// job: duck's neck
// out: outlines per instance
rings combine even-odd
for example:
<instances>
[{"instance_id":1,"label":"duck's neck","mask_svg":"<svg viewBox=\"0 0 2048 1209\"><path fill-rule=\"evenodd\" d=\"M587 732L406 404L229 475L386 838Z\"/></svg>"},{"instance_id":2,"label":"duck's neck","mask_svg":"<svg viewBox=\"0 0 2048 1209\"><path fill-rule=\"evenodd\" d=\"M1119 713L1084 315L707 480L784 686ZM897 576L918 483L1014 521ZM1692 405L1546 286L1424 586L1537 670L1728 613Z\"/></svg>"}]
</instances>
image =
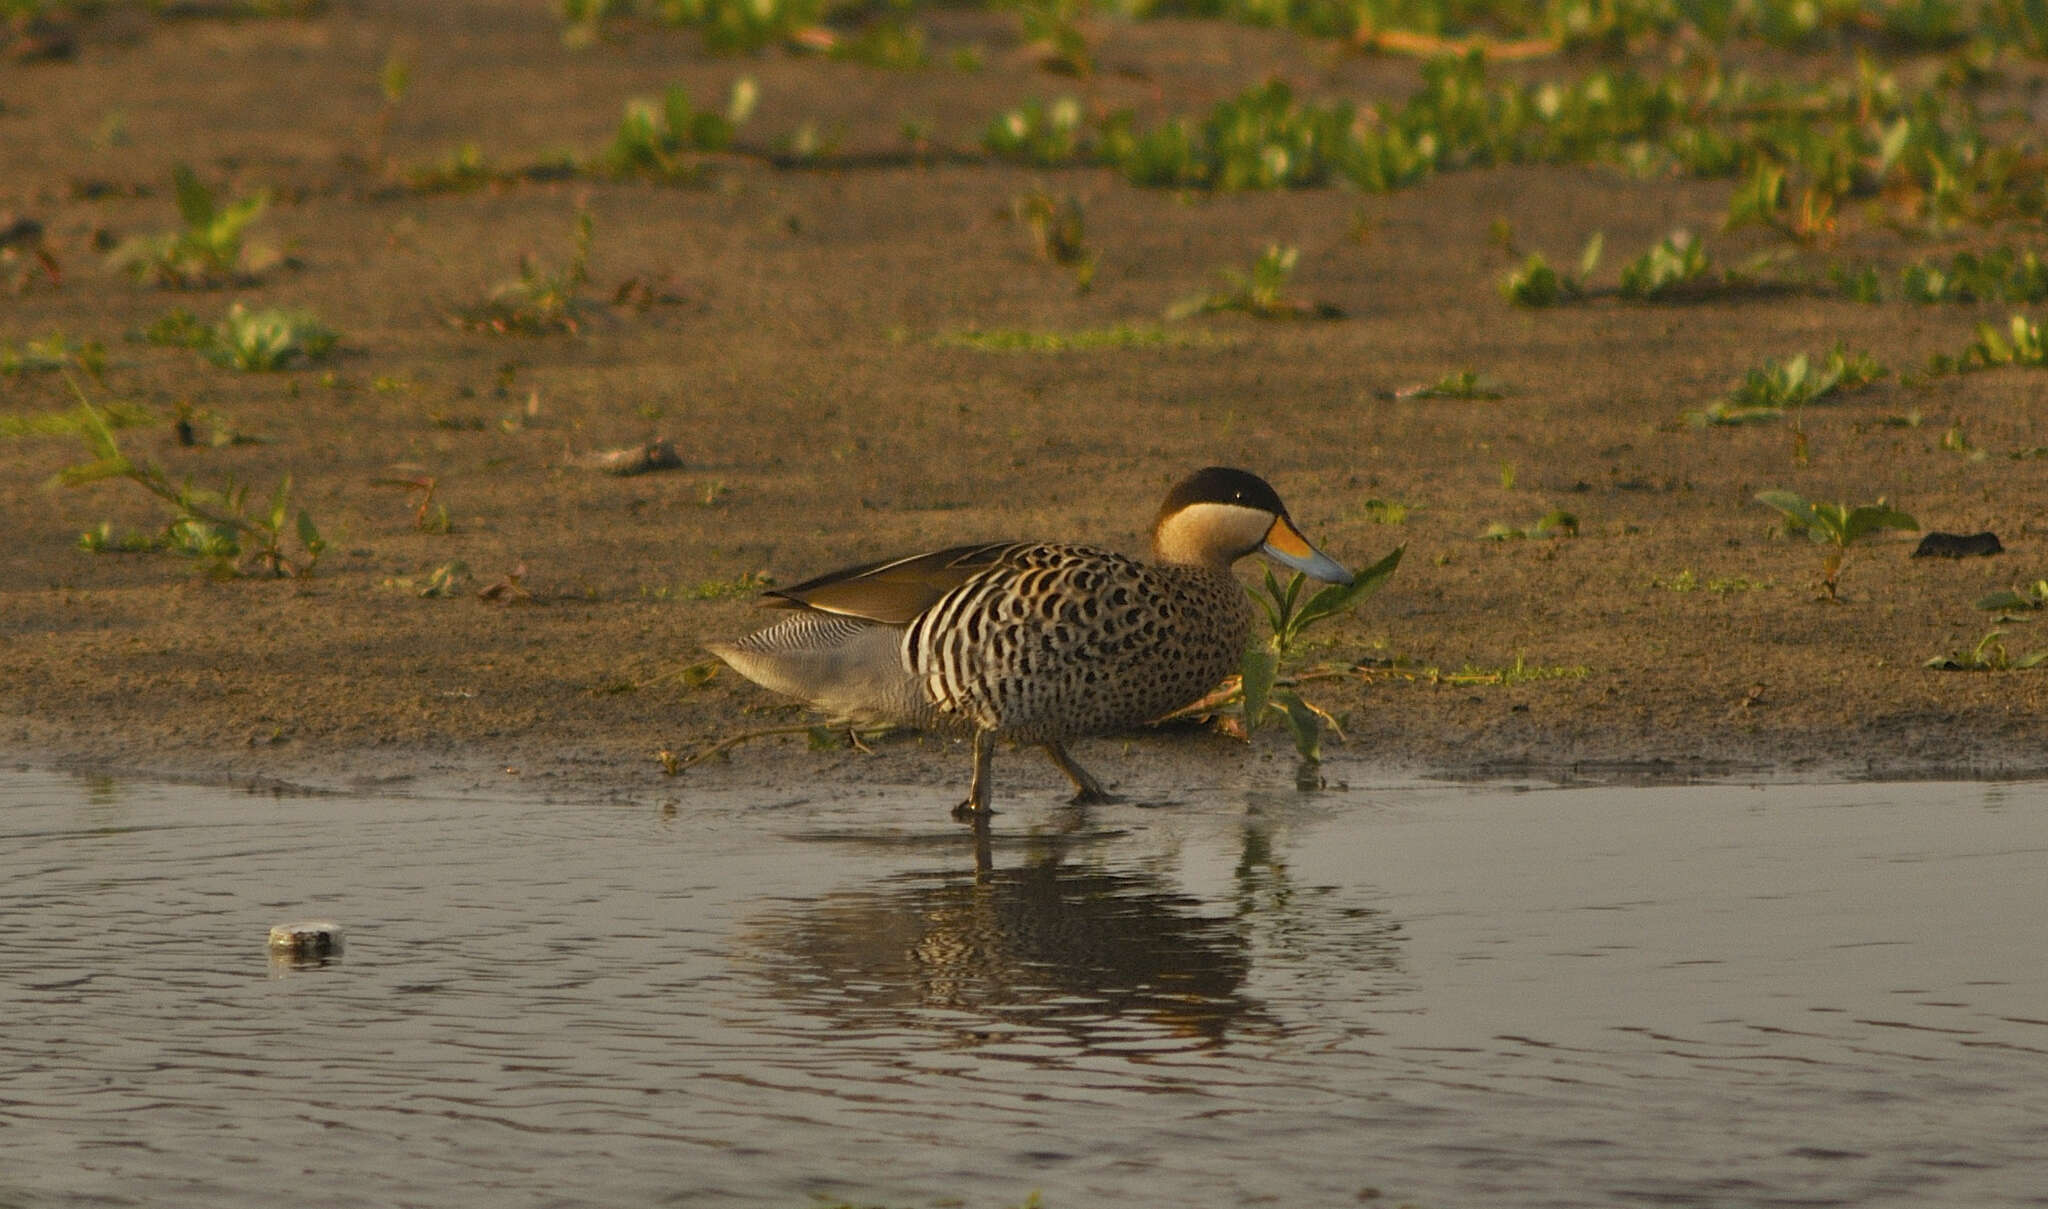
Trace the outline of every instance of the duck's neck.
<instances>
[{"instance_id":1,"label":"duck's neck","mask_svg":"<svg viewBox=\"0 0 2048 1209\"><path fill-rule=\"evenodd\" d=\"M1225 504L1202 503L1184 507L1157 518L1151 534L1151 549L1156 562L1228 572L1234 562L1259 546L1270 519L1251 509Z\"/></svg>"}]
</instances>

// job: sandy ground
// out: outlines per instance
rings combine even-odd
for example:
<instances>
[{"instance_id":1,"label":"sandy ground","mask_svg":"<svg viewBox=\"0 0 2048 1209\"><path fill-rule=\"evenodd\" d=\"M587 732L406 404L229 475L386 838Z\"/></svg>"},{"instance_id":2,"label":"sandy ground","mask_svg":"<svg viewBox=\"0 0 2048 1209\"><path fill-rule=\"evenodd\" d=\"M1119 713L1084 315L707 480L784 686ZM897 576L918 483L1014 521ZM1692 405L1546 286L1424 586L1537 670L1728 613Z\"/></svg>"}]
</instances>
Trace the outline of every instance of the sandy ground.
<instances>
[{"instance_id":1,"label":"sandy ground","mask_svg":"<svg viewBox=\"0 0 2048 1209\"><path fill-rule=\"evenodd\" d=\"M1727 260L1770 240L1717 232L1728 183L1631 179L1596 166L1459 171L1387 197L1330 189L1195 198L1133 188L1105 169L1035 172L970 155L989 116L1026 98L1082 89L1098 102L1189 112L1277 70L1305 90L1378 100L1413 90L1414 61L1341 55L1288 34L1189 21L1105 26L1099 75L1085 86L1038 72L1002 17L942 13L933 45L984 47L983 70L897 72L789 54L712 58L686 33L639 26L589 50L565 49L546 5L338 3L311 20L104 20L84 27L73 59L0 66L0 212L39 221L62 284L30 272L0 307L0 341L17 346L55 331L105 342L110 364L93 397L145 407L157 421L119 433L125 451L206 485L232 477L265 497L283 474L332 545L312 578L210 580L173 555L85 553L83 529L160 530L163 508L125 481L53 490L47 480L86 455L74 436L0 436L0 748L22 763L302 785L518 784L578 795L683 794L689 785L961 782L967 755L941 742L889 742L872 755L769 739L670 780L657 757L795 717L736 676L699 676L700 642L756 624L744 585L959 541L1019 535L1137 548L1163 488L1193 466L1236 463L1269 476L1318 544L1357 566L1405 544L1407 560L1381 595L1320 634L1310 660L1368 670L1313 685L1348 730L1328 766L1337 777L2019 776L2044 771L2044 671L1956 674L1922 666L1994 628L1974 598L2044 573L2048 460L2007 455L2048 444L2039 372L2015 370L1877 386L1808 413L1806 463L1783 425L1701 430L1677 422L1755 364L1844 342L1902 369L1958 347L2011 307L1868 305L1780 293L1662 307L1606 300L1533 313L1503 303L1492 223L1565 260L1593 228L1630 255L1678 226L1709 234ZM695 186L557 179L431 196L397 186L384 165L433 162L470 140L503 165L602 146L626 102L679 82L709 102L745 74L761 89L741 148L758 152L807 122L837 138L834 166L810 169L750 153L713 161ZM97 243L171 227L173 163L234 194L274 191L256 234L293 258L252 284L199 293L158 290L101 268ZM1341 322L1190 319L1176 346L1052 354L983 352L940 339L967 327L1069 331L1145 322L1273 241L1301 248L1293 294L1344 308ZM344 334L328 370L244 375L122 337L181 305L212 321L234 300L311 309ZM1851 553L1838 604L1816 600L1821 548L1779 535L1753 493L1772 486L1855 503L1886 496L1930 529L1997 532L2008 552L1966 561L1909 558L1916 534L1890 534ZM1292 777L1287 742L1182 731L1084 743L1081 758L1135 793ZM578 333L525 338L462 329L446 318L516 272L522 253L563 261L579 207L594 220L586 316ZM1034 185L1081 200L1100 269L1086 295L1005 214ZM659 436L674 441L682 466L633 478L594 472L578 459ZM0 375L0 415L37 415L73 404L56 373ZM1465 368L1502 381L1500 400L1388 397ZM1558 507L1578 517L1575 539L1484 540L1489 523L1526 525ZM1844 251L1896 264L1940 248L1866 227ZM999 791L1051 792L1058 775L1035 756L999 760ZM414 79L380 137L378 69L397 50ZM430 475L447 532L414 526L416 495L377 480ZM436 568L460 561L471 579L453 598L418 594ZM938 152L903 155L903 122L924 122ZM197 412L196 445L180 445L168 420L181 402ZM629 280L663 297L644 309L606 303ZM1958 423L1982 458L1941 447ZM2048 641L2010 624L2015 651ZM516 572L519 592L476 595Z\"/></svg>"}]
</instances>

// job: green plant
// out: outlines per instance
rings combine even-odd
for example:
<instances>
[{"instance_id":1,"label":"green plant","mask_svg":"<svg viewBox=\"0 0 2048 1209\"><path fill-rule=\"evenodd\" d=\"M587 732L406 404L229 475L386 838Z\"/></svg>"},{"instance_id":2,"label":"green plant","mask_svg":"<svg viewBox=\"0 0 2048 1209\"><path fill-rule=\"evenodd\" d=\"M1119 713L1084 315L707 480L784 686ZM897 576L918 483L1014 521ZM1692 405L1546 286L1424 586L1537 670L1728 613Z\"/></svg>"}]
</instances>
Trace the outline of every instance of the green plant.
<instances>
[{"instance_id":1,"label":"green plant","mask_svg":"<svg viewBox=\"0 0 2048 1209\"><path fill-rule=\"evenodd\" d=\"M1918 531L1919 525L1913 517L1890 507L1882 497L1875 504L1852 507L1842 503L1811 503L1793 492L1780 488L1757 493L1754 499L1782 513L1788 533L1805 533L1814 542L1830 546L1823 568L1822 586L1828 601L1839 601L1837 583L1849 546L1861 538L1883 530Z\"/></svg>"},{"instance_id":2,"label":"green plant","mask_svg":"<svg viewBox=\"0 0 2048 1209\"><path fill-rule=\"evenodd\" d=\"M387 167L386 144L390 128L400 104L409 91L412 78L412 64L404 55L394 49L387 56L379 72L378 83L383 102L371 127L365 160L368 165Z\"/></svg>"},{"instance_id":3,"label":"green plant","mask_svg":"<svg viewBox=\"0 0 2048 1209\"><path fill-rule=\"evenodd\" d=\"M14 376L26 373L59 371L71 368L81 369L97 381L107 367L105 346L96 340L71 341L60 330L41 340L29 340L19 347L0 342L0 375Z\"/></svg>"},{"instance_id":4,"label":"green plant","mask_svg":"<svg viewBox=\"0 0 2048 1209\"><path fill-rule=\"evenodd\" d=\"M1595 231L1583 246L1574 275L1560 274L1539 252L1533 252L1500 282L1500 291L1512 304L1533 308L1541 308L1584 297L1588 291L1584 283L1598 265L1604 246L1604 233ZM1511 239L1503 239L1512 249Z\"/></svg>"},{"instance_id":5,"label":"green plant","mask_svg":"<svg viewBox=\"0 0 2048 1209\"><path fill-rule=\"evenodd\" d=\"M764 571L744 572L736 578L725 580L708 580L700 582L686 590L683 595L689 599L702 601L732 599L736 597L756 595L764 589L774 585L775 580Z\"/></svg>"},{"instance_id":6,"label":"green plant","mask_svg":"<svg viewBox=\"0 0 2048 1209\"><path fill-rule=\"evenodd\" d=\"M1779 418L1789 411L1842 392L1866 386L1885 377L1889 371L1867 353L1850 353L1839 341L1817 361L1803 353L1782 361L1771 361L1747 371L1743 379L1726 394L1702 411L1687 413L1687 418L1696 425L1737 425Z\"/></svg>"},{"instance_id":7,"label":"green plant","mask_svg":"<svg viewBox=\"0 0 2048 1209\"><path fill-rule=\"evenodd\" d=\"M681 85L669 87L660 103L644 100L629 101L614 139L598 159L603 171L614 176L639 176L660 179L685 179L695 174L696 166L689 153L726 151L738 127L750 117L758 102L758 89L752 77L746 75L732 84L723 113L695 107Z\"/></svg>"},{"instance_id":8,"label":"green plant","mask_svg":"<svg viewBox=\"0 0 2048 1209\"><path fill-rule=\"evenodd\" d=\"M1372 497L1362 502L1359 507L1364 517L1373 523L1387 525L1402 525L1414 509L1412 505L1401 502Z\"/></svg>"},{"instance_id":9,"label":"green plant","mask_svg":"<svg viewBox=\"0 0 2048 1209\"><path fill-rule=\"evenodd\" d=\"M1089 0L1007 0L1007 4L1016 10L1024 42L1035 50L1041 69L1085 78L1093 73L1093 60L1087 39L1078 23L1088 12Z\"/></svg>"},{"instance_id":10,"label":"green plant","mask_svg":"<svg viewBox=\"0 0 2048 1209\"><path fill-rule=\"evenodd\" d=\"M270 308L254 312L239 302L230 305L221 322L209 327L184 308L172 308L139 334L140 340L155 345L189 348L214 365L251 372L272 372L322 360L332 352L340 336L308 311Z\"/></svg>"},{"instance_id":11,"label":"green plant","mask_svg":"<svg viewBox=\"0 0 2048 1209\"><path fill-rule=\"evenodd\" d=\"M412 521L413 528L419 532L444 535L452 531L452 522L445 505L436 501L438 478L420 471L420 473L382 477L371 480L373 486L394 488L407 491L414 505Z\"/></svg>"},{"instance_id":12,"label":"green plant","mask_svg":"<svg viewBox=\"0 0 2048 1209\"><path fill-rule=\"evenodd\" d=\"M1973 602L1973 608L1983 611L2000 613L1999 622L2025 621L2032 620L2031 616L2048 606L2048 579L2038 579L2029 584L2016 584L2013 588L1985 595Z\"/></svg>"},{"instance_id":13,"label":"green plant","mask_svg":"<svg viewBox=\"0 0 2048 1209\"><path fill-rule=\"evenodd\" d=\"M211 341L199 350L213 364L249 372L272 372L322 360L331 353L340 336L308 311L271 308L253 312L239 302L230 305L222 321L213 329Z\"/></svg>"},{"instance_id":14,"label":"green plant","mask_svg":"<svg viewBox=\"0 0 2048 1209\"><path fill-rule=\"evenodd\" d=\"M2007 331L2002 334L1990 323L1979 324L1976 338L1965 353L1963 360L1964 366L2048 366L2048 342L2044 342L2040 324L2016 313L2009 320Z\"/></svg>"},{"instance_id":15,"label":"green plant","mask_svg":"<svg viewBox=\"0 0 2048 1209\"><path fill-rule=\"evenodd\" d=\"M935 338L937 344L986 352L1056 354L1144 348L1201 348L1227 346L1238 342L1229 334L1151 324L1117 324L1108 327L1063 331L1020 328L962 329L945 332Z\"/></svg>"},{"instance_id":16,"label":"green plant","mask_svg":"<svg viewBox=\"0 0 2048 1209\"><path fill-rule=\"evenodd\" d=\"M1688 593L1701 589L1720 595L1757 590L1772 586L1767 582L1761 582L1739 576L1715 577L1702 581L1693 570L1687 568L1670 577L1653 577L1651 586L1676 593Z\"/></svg>"},{"instance_id":17,"label":"green plant","mask_svg":"<svg viewBox=\"0 0 2048 1209\"><path fill-rule=\"evenodd\" d=\"M1906 267L1901 273L1901 295L1907 300L1924 304L1986 301L2032 303L2048 298L2048 266L2034 250L2001 247L1980 254L1964 251L1954 254L1945 267L1925 260Z\"/></svg>"},{"instance_id":18,"label":"green plant","mask_svg":"<svg viewBox=\"0 0 2048 1209\"><path fill-rule=\"evenodd\" d=\"M1303 600L1307 578L1297 572L1283 588L1269 568L1265 573L1261 592L1253 595L1269 622L1269 635L1244 654L1236 697L1244 730L1248 737L1270 716L1286 725L1303 760L1319 763L1321 738L1326 723L1335 731L1335 719L1302 696L1297 682L1286 674L1288 665L1310 627L1330 617L1346 614L1382 585L1397 567L1406 547L1401 547L1358 574L1350 584L1326 586Z\"/></svg>"},{"instance_id":19,"label":"green plant","mask_svg":"<svg viewBox=\"0 0 2048 1209\"><path fill-rule=\"evenodd\" d=\"M897 19L882 19L870 23L855 36L836 41L830 49L831 57L885 70L912 71L926 67L930 61L929 37L921 26Z\"/></svg>"},{"instance_id":20,"label":"green plant","mask_svg":"<svg viewBox=\"0 0 2048 1209\"><path fill-rule=\"evenodd\" d=\"M1469 369L1446 374L1432 383L1399 388L1387 393L1386 397L1398 400L1440 398L1444 399L1495 400L1503 398L1506 392L1504 384L1494 377Z\"/></svg>"},{"instance_id":21,"label":"green plant","mask_svg":"<svg viewBox=\"0 0 2048 1209\"><path fill-rule=\"evenodd\" d=\"M415 191L428 194L469 192L481 189L503 178L503 174L493 166L479 143L465 142L436 162L409 168L403 173L406 184Z\"/></svg>"},{"instance_id":22,"label":"green plant","mask_svg":"<svg viewBox=\"0 0 2048 1209\"><path fill-rule=\"evenodd\" d=\"M1012 201L1012 214L1030 231L1038 254L1048 262L1073 270L1078 293L1086 293L1091 289L1096 266L1096 254L1086 245L1084 212L1079 201L1070 196L1055 199L1040 186Z\"/></svg>"},{"instance_id":23,"label":"green plant","mask_svg":"<svg viewBox=\"0 0 2048 1209\"><path fill-rule=\"evenodd\" d=\"M558 18L563 22L562 42L567 48L585 49L598 43L604 21L612 16L621 14L628 6L628 0L556 0L555 6Z\"/></svg>"},{"instance_id":24,"label":"green plant","mask_svg":"<svg viewBox=\"0 0 2048 1209\"><path fill-rule=\"evenodd\" d=\"M1131 183L1146 187L1199 188L1226 191L1316 187L1338 176L1359 176L1398 170L1364 165L1373 153L1359 141L1357 112L1348 104L1315 105L1299 103L1286 83L1275 78L1222 101L1199 120L1177 117L1149 130L1137 130L1129 113L1121 113L1102 124L1101 157L1121 169Z\"/></svg>"},{"instance_id":25,"label":"green plant","mask_svg":"<svg viewBox=\"0 0 2048 1209\"><path fill-rule=\"evenodd\" d=\"M706 48L715 52L754 52L773 44L797 39L815 29L825 7L824 0L655 0L651 6L658 17L669 24L696 28L702 35Z\"/></svg>"},{"instance_id":26,"label":"green plant","mask_svg":"<svg viewBox=\"0 0 2048 1209\"><path fill-rule=\"evenodd\" d=\"M156 422L157 417L146 408L114 400L96 410L82 407L64 411L22 414L0 414L0 437L22 438L34 436L80 436L97 423L113 429L142 426Z\"/></svg>"},{"instance_id":27,"label":"green plant","mask_svg":"<svg viewBox=\"0 0 2048 1209\"><path fill-rule=\"evenodd\" d=\"M483 300L459 311L451 318L461 327L504 334L537 335L579 331L587 304L579 295L588 278L588 260L594 223L588 211L577 212L572 252L568 262L559 268L544 266L529 254L522 257L519 277L500 285Z\"/></svg>"},{"instance_id":28,"label":"green plant","mask_svg":"<svg viewBox=\"0 0 2048 1209\"><path fill-rule=\"evenodd\" d=\"M175 288L210 288L246 282L277 259L274 253L245 246L245 232L266 211L270 196L264 190L223 206L187 166L180 164L173 168L174 193L183 228L155 235L131 238L116 246L108 262L140 279Z\"/></svg>"},{"instance_id":29,"label":"green plant","mask_svg":"<svg viewBox=\"0 0 2048 1209\"><path fill-rule=\"evenodd\" d=\"M1685 289L1698 286L1711 270L1711 262L1701 244L1688 232L1677 231L1622 268L1619 291L1622 297L1643 300L1667 298Z\"/></svg>"},{"instance_id":30,"label":"green plant","mask_svg":"<svg viewBox=\"0 0 2048 1209\"><path fill-rule=\"evenodd\" d=\"M1575 514L1563 509L1554 509L1526 527L1515 527L1499 522L1492 523L1480 535L1482 539L1498 541L1523 540L1540 540L1561 537L1577 537L1580 530L1579 521Z\"/></svg>"},{"instance_id":31,"label":"green plant","mask_svg":"<svg viewBox=\"0 0 2048 1209\"><path fill-rule=\"evenodd\" d=\"M1084 151L1084 130L1080 101L1071 97L1062 97L1049 103L1033 100L1005 112L992 121L983 134L983 147L998 157L1045 167L1060 166L1074 162Z\"/></svg>"},{"instance_id":32,"label":"green plant","mask_svg":"<svg viewBox=\"0 0 2048 1209\"><path fill-rule=\"evenodd\" d=\"M1751 175L1734 191L1722 229L1733 230L1752 225L1766 226L1804 245L1830 241L1836 232L1836 209L1842 192L1848 188L1848 183L1834 179L1809 183L1800 192L1796 203L1788 201L1787 173L1783 165L1761 160L1755 164Z\"/></svg>"},{"instance_id":33,"label":"green plant","mask_svg":"<svg viewBox=\"0 0 2048 1209\"><path fill-rule=\"evenodd\" d=\"M1237 311L1262 319L1342 318L1342 310L1328 303L1309 303L1287 298L1282 293L1298 261L1298 248L1269 245L1247 272L1226 267L1217 271L1224 284L1221 290L1180 300L1168 309L1166 316L1171 321L1202 314Z\"/></svg>"},{"instance_id":34,"label":"green plant","mask_svg":"<svg viewBox=\"0 0 2048 1209\"><path fill-rule=\"evenodd\" d=\"M2011 671L2031 669L2048 662L2048 648L2037 649L2015 656L2001 641L2003 631L1993 630L1984 635L1975 645L1967 650L1959 650L1927 660L1924 666L1935 670L1969 671Z\"/></svg>"},{"instance_id":35,"label":"green plant","mask_svg":"<svg viewBox=\"0 0 2048 1209\"><path fill-rule=\"evenodd\" d=\"M230 578L256 571L275 576L310 576L327 545L305 508L291 508L292 476L283 475L265 508L251 512L247 487L229 480L218 489L195 487L190 480L174 483L163 469L151 461L136 462L121 451L110 426L73 383L87 422L80 434L93 460L62 469L53 481L68 488L119 477L132 482L170 507L171 516L162 533L153 537L115 536L109 523L81 535L80 546L92 552L162 550L187 556L216 578Z\"/></svg>"}]
</instances>

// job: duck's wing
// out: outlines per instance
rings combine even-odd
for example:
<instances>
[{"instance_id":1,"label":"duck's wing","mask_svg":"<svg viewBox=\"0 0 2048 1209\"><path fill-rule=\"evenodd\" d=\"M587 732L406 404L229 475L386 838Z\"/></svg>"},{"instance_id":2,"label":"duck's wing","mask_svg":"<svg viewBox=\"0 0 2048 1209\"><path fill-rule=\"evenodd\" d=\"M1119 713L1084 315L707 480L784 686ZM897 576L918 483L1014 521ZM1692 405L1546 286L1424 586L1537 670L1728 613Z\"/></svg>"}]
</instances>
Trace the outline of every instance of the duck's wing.
<instances>
[{"instance_id":1,"label":"duck's wing","mask_svg":"<svg viewBox=\"0 0 2048 1209\"><path fill-rule=\"evenodd\" d=\"M895 625L905 625L972 576L1004 562L1011 553L1029 547L1029 543L997 542L958 546L907 557L843 568L792 586L768 591L761 602L764 607L808 609Z\"/></svg>"}]
</instances>

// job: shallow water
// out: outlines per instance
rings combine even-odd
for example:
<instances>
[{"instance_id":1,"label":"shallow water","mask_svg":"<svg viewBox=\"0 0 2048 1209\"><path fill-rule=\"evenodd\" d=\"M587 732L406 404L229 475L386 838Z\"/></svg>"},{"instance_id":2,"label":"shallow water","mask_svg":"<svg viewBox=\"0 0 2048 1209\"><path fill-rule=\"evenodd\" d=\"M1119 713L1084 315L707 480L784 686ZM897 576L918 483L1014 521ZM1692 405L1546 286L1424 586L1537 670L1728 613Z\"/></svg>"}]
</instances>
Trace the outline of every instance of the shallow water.
<instances>
[{"instance_id":1,"label":"shallow water","mask_svg":"<svg viewBox=\"0 0 2048 1209\"><path fill-rule=\"evenodd\" d=\"M1036 1188L1049 1209L1118 1205L1353 1205L1370 1194L1426 1206L2048 1205L2048 785L1974 785L1546 790L1440 788L1229 796L1076 813L1038 797L1011 800L983 857L938 792L831 789L779 802L720 796L633 806L439 799L286 798L19 773L0 776L0 1205L806 1205L814 1194L898 1205L1014 1205ZM327 965L272 966L264 946L270 925L315 916L344 926L346 950Z\"/></svg>"}]
</instances>

